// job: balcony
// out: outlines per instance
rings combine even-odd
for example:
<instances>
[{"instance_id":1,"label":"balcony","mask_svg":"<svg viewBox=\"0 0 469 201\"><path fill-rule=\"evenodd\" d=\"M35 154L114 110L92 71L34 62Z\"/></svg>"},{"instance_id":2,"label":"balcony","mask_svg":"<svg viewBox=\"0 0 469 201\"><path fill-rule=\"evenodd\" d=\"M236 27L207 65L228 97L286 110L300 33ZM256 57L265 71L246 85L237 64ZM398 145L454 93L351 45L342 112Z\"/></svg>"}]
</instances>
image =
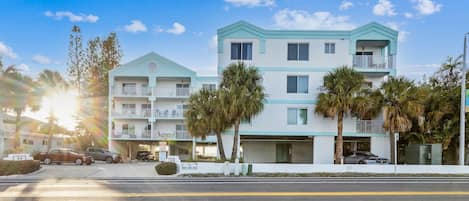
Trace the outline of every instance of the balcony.
<instances>
[{"instance_id":1,"label":"balcony","mask_svg":"<svg viewBox=\"0 0 469 201\"><path fill-rule=\"evenodd\" d=\"M143 140L147 139L151 139L151 131L146 129L141 131L129 130L123 130L119 131L115 130L112 131L112 138L115 139L133 139L137 140L141 139Z\"/></svg>"},{"instance_id":2,"label":"balcony","mask_svg":"<svg viewBox=\"0 0 469 201\"><path fill-rule=\"evenodd\" d=\"M384 134L385 132L383 125L384 121L382 120L356 120L356 133L361 133L374 134L378 133L380 134Z\"/></svg>"},{"instance_id":3,"label":"balcony","mask_svg":"<svg viewBox=\"0 0 469 201\"><path fill-rule=\"evenodd\" d=\"M115 86L112 88L111 94L114 96L127 97L145 97L150 96L152 95L152 91L150 87L123 87L119 88Z\"/></svg>"},{"instance_id":4,"label":"balcony","mask_svg":"<svg viewBox=\"0 0 469 201\"><path fill-rule=\"evenodd\" d=\"M149 109L145 109L141 110L138 112L135 110L129 110L125 109L120 111L115 111L115 109L112 113L112 116L115 118L121 118L138 119L146 119L151 117L151 110Z\"/></svg>"},{"instance_id":5,"label":"balcony","mask_svg":"<svg viewBox=\"0 0 469 201\"><path fill-rule=\"evenodd\" d=\"M184 130L166 131L158 130L154 130L154 139L161 140L191 140L192 138L188 132L189 131Z\"/></svg>"},{"instance_id":6,"label":"balcony","mask_svg":"<svg viewBox=\"0 0 469 201\"><path fill-rule=\"evenodd\" d=\"M192 138L188 131L184 130L176 130L170 131L158 130L154 130L153 137L151 134L151 130L150 130L145 129L141 131L129 130L123 130L119 131L115 130L112 130L112 138L114 139L131 140L191 140Z\"/></svg>"},{"instance_id":7,"label":"balcony","mask_svg":"<svg viewBox=\"0 0 469 201\"><path fill-rule=\"evenodd\" d=\"M192 88L159 88L157 87L155 91L154 89L156 97L165 98L187 98L189 97L192 90L190 89Z\"/></svg>"},{"instance_id":8,"label":"balcony","mask_svg":"<svg viewBox=\"0 0 469 201\"><path fill-rule=\"evenodd\" d=\"M383 70L394 69L395 67L395 56L391 55L387 56L373 55L353 55L353 68L359 68L379 70Z\"/></svg>"},{"instance_id":9,"label":"balcony","mask_svg":"<svg viewBox=\"0 0 469 201\"><path fill-rule=\"evenodd\" d=\"M156 119L184 119L184 114L185 110L178 109L168 110L161 110L157 109L155 112L155 115Z\"/></svg>"}]
</instances>

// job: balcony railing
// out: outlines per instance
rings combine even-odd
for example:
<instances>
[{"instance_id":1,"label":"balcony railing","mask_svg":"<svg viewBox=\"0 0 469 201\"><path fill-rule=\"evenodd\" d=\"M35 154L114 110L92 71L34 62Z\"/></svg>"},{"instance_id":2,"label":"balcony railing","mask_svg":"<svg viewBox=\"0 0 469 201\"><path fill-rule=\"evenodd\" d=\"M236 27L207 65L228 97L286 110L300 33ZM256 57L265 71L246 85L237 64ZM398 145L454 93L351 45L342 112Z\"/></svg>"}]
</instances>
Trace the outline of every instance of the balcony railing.
<instances>
[{"instance_id":1,"label":"balcony railing","mask_svg":"<svg viewBox=\"0 0 469 201\"><path fill-rule=\"evenodd\" d=\"M184 130L175 130L171 131L157 130L153 130L153 137L150 130L145 129L140 131L130 130L123 130L119 131L115 130L112 131L112 138L115 139L132 139L153 140L188 140L192 139L192 138L188 131Z\"/></svg>"},{"instance_id":2,"label":"balcony railing","mask_svg":"<svg viewBox=\"0 0 469 201\"><path fill-rule=\"evenodd\" d=\"M395 56L391 55L387 56L373 55L354 55L353 58L353 67L355 68L359 68L380 69L390 69L395 68Z\"/></svg>"},{"instance_id":3,"label":"balcony railing","mask_svg":"<svg viewBox=\"0 0 469 201\"><path fill-rule=\"evenodd\" d=\"M176 138L179 139L191 139L192 137L187 130L176 130Z\"/></svg>"},{"instance_id":4,"label":"balcony railing","mask_svg":"<svg viewBox=\"0 0 469 201\"><path fill-rule=\"evenodd\" d=\"M191 92L191 88L161 88L157 87L155 91L155 96L160 97L187 97L189 96Z\"/></svg>"},{"instance_id":5,"label":"balcony railing","mask_svg":"<svg viewBox=\"0 0 469 201\"><path fill-rule=\"evenodd\" d=\"M127 96L131 97L136 96L150 96L152 95L152 91L151 87L124 87L118 88L117 86L113 86L115 87L112 87L112 95L117 96Z\"/></svg>"},{"instance_id":6,"label":"balcony railing","mask_svg":"<svg viewBox=\"0 0 469 201\"><path fill-rule=\"evenodd\" d=\"M115 139L151 139L151 131L149 130L136 131L134 130L120 130L122 131L113 130L112 133L112 137Z\"/></svg>"},{"instance_id":7,"label":"balcony railing","mask_svg":"<svg viewBox=\"0 0 469 201\"><path fill-rule=\"evenodd\" d=\"M381 120L356 120L356 132L359 133L385 133L385 131L383 127L383 121Z\"/></svg>"},{"instance_id":8,"label":"balcony railing","mask_svg":"<svg viewBox=\"0 0 469 201\"><path fill-rule=\"evenodd\" d=\"M168 110L161 110L157 109L156 111L155 109L155 117L161 119L180 119L184 118L184 114L185 110L178 109Z\"/></svg>"},{"instance_id":9,"label":"balcony railing","mask_svg":"<svg viewBox=\"0 0 469 201\"><path fill-rule=\"evenodd\" d=\"M127 110L117 111L113 111L112 114L113 117L130 118L147 118L151 117L151 109L144 109L138 112L135 110Z\"/></svg>"}]
</instances>

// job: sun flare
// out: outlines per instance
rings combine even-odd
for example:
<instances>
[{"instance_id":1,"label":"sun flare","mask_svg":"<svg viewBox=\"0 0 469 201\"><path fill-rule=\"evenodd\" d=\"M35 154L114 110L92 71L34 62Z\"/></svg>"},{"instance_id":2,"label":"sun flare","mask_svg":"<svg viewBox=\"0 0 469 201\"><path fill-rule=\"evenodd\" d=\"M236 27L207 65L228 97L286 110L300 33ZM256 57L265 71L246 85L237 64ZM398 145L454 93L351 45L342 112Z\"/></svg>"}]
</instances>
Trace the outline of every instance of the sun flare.
<instances>
[{"instance_id":1,"label":"sun flare","mask_svg":"<svg viewBox=\"0 0 469 201\"><path fill-rule=\"evenodd\" d=\"M63 126L70 129L74 127L76 123L74 117L78 109L77 92L73 90L71 90L64 93L52 96L47 96L43 98L41 105L41 110L48 112L52 111L57 120L59 125Z\"/></svg>"}]
</instances>

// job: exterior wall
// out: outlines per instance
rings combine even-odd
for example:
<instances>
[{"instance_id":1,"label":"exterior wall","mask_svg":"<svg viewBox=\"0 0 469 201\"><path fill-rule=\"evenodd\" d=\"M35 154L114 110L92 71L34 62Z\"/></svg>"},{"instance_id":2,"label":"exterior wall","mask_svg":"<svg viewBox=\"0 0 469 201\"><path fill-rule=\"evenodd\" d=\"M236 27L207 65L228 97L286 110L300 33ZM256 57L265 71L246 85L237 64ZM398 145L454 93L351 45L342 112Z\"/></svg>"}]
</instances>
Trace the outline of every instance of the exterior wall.
<instances>
[{"instance_id":1,"label":"exterior wall","mask_svg":"<svg viewBox=\"0 0 469 201\"><path fill-rule=\"evenodd\" d=\"M332 164L334 161L334 150L335 144L334 146L335 141L334 136L315 136L314 139L314 143L313 147L314 151L314 158L313 163L316 164Z\"/></svg>"},{"instance_id":2,"label":"exterior wall","mask_svg":"<svg viewBox=\"0 0 469 201\"><path fill-rule=\"evenodd\" d=\"M279 142L254 142L242 142L243 153L243 157L244 161L249 163L253 162L264 163L262 162L269 163L276 163L276 144ZM292 163L313 163L312 142L290 142L286 141L281 143L291 144L292 148Z\"/></svg>"},{"instance_id":3,"label":"exterior wall","mask_svg":"<svg viewBox=\"0 0 469 201\"><path fill-rule=\"evenodd\" d=\"M391 155L390 150L390 146L389 135L387 135L385 136L380 137L382 136L371 137L370 140L371 141L370 143L371 147L370 148L372 153L380 157L382 157L390 159Z\"/></svg>"}]
</instances>

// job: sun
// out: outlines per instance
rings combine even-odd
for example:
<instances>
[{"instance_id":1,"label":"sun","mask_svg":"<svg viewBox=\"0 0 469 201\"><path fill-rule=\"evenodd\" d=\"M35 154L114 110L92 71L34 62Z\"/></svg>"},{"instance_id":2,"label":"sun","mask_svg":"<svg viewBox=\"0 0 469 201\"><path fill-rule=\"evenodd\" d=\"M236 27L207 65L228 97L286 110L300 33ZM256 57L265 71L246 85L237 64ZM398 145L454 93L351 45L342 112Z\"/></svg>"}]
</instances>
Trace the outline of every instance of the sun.
<instances>
[{"instance_id":1,"label":"sun","mask_svg":"<svg viewBox=\"0 0 469 201\"><path fill-rule=\"evenodd\" d=\"M75 117L78 110L78 92L74 90L70 90L63 93L51 96L47 96L42 99L41 110L47 113L48 116L51 111L54 115L57 119L57 122L59 125L69 129L73 129L76 125L76 121Z\"/></svg>"}]
</instances>

